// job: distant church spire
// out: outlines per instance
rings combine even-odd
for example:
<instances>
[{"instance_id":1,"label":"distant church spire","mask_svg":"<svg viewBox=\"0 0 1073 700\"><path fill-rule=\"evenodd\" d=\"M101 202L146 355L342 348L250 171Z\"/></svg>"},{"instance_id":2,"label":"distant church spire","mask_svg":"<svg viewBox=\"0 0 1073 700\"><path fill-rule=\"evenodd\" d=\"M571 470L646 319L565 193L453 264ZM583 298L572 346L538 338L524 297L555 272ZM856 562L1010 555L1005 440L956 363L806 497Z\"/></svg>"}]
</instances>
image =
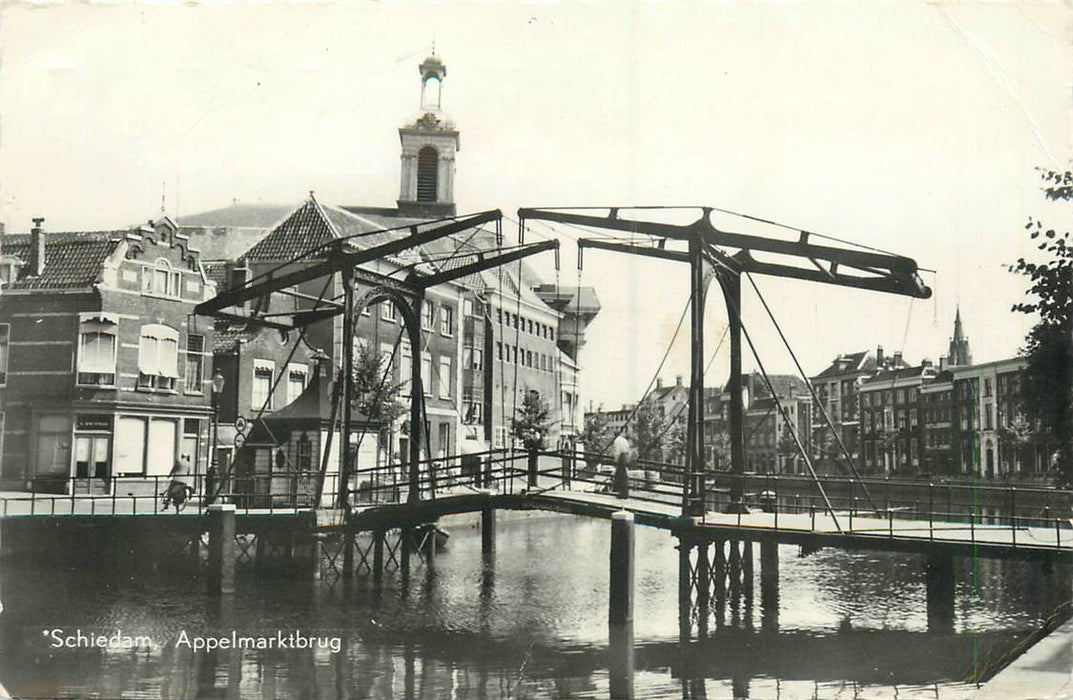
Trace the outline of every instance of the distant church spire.
<instances>
[{"instance_id":1,"label":"distant church spire","mask_svg":"<svg viewBox=\"0 0 1073 700\"><path fill-rule=\"evenodd\" d=\"M960 315L960 307L958 306L956 311L953 334L949 346L948 354L950 366L964 366L972 364L972 356L968 338L964 334L962 322Z\"/></svg>"},{"instance_id":2,"label":"distant church spire","mask_svg":"<svg viewBox=\"0 0 1073 700\"><path fill-rule=\"evenodd\" d=\"M443 116L443 85L447 72L444 62L434 53L420 64L419 71L421 76L420 117L412 123L399 128L401 147L401 174L398 204L400 214L404 216L427 217L443 217L456 215L456 208L453 195L455 156L460 147L459 133L452 122Z\"/></svg>"}]
</instances>

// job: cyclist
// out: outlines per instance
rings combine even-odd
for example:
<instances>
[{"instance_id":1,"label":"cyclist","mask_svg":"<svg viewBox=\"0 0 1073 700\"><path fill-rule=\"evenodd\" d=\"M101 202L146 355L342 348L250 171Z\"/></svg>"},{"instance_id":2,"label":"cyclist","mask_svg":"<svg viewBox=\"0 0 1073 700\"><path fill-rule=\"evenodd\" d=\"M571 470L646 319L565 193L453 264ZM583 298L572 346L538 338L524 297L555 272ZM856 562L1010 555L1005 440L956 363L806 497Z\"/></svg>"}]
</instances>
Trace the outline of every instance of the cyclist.
<instances>
[{"instance_id":1,"label":"cyclist","mask_svg":"<svg viewBox=\"0 0 1073 700\"><path fill-rule=\"evenodd\" d=\"M190 483L193 477L189 458L184 454L176 460L170 474L171 481L164 495L164 507L175 505L176 513L180 511L194 491Z\"/></svg>"}]
</instances>

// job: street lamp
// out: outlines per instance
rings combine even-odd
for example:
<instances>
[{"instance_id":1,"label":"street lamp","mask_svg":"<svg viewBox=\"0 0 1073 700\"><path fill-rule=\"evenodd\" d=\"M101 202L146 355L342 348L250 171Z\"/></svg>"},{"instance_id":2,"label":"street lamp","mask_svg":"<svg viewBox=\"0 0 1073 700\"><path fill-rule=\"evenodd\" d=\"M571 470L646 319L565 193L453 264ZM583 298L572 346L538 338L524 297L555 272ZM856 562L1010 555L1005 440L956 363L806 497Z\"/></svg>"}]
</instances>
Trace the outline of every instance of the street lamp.
<instances>
[{"instance_id":1,"label":"street lamp","mask_svg":"<svg viewBox=\"0 0 1073 700\"><path fill-rule=\"evenodd\" d=\"M211 503L215 496L214 490L217 471L217 457L219 397L224 387L225 380L218 368L211 379L212 434L211 450L209 466L206 482L206 491L207 503Z\"/></svg>"}]
</instances>

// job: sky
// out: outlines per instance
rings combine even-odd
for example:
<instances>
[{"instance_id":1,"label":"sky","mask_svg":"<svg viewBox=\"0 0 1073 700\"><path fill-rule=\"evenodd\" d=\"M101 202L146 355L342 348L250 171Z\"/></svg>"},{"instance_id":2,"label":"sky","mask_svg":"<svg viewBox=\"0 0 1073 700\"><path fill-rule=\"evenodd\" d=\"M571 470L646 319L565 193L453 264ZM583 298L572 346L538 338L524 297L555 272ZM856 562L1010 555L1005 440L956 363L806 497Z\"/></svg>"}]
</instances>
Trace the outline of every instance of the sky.
<instances>
[{"instance_id":1,"label":"sky","mask_svg":"<svg viewBox=\"0 0 1073 700\"><path fill-rule=\"evenodd\" d=\"M775 278L755 279L808 373L817 373L838 354L882 346L915 362L944 354L958 305L977 362L1016 354L1032 319L1008 312L1027 286L1005 266L1032 251L1022 229L1032 215L1067 229L1070 210L1043 202L1036 167L1067 169L1071 155L1073 9L1059 3L602 3L578 4L256 3L26 3L0 2L0 217L9 232L25 232L36 215L53 231L123 227L161 214L183 216L238 202L300 203L310 190L326 203L394 206L399 184L398 127L419 116L419 62L434 48L447 67L443 106L462 134L454 188L460 213L500 208L513 220L519 206L708 205L757 216L916 258L934 292L928 301ZM550 258L533 263L550 281L594 286L603 305L581 357L586 397L609 408L640 397L670 344L663 377L689 376L688 318L677 336L674 329L688 299L688 267L592 250L578 275L573 229L563 229L561 268L556 274ZM793 373L792 362L747 282L742 315L767 371ZM726 325L726 309L714 287L707 300L706 339L709 354ZM720 217L720 228L794 238L794 233ZM726 346L714 355L706 383L726 381ZM758 365L746 349L745 368Z\"/></svg>"}]
</instances>

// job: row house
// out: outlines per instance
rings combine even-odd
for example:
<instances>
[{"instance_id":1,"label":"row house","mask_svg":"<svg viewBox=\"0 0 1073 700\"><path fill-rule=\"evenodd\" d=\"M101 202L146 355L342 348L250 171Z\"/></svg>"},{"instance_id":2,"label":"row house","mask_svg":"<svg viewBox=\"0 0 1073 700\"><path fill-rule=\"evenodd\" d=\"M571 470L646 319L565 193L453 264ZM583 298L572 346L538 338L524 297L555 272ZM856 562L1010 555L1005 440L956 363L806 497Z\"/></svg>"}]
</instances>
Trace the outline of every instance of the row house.
<instances>
[{"instance_id":1,"label":"row house","mask_svg":"<svg viewBox=\"0 0 1073 700\"><path fill-rule=\"evenodd\" d=\"M743 431L746 466L748 471L797 473L805 469L804 462L793 436L807 452L811 450L812 430L812 399L804 380L794 375L769 375L766 381L761 374L753 372L742 376ZM713 390L705 403L705 435L709 469L722 470L730 468L729 415L731 395L728 382L721 390Z\"/></svg>"},{"instance_id":2,"label":"row house","mask_svg":"<svg viewBox=\"0 0 1073 700\"><path fill-rule=\"evenodd\" d=\"M861 351L837 356L824 370L809 379L819 401L855 463L860 463L860 447L858 438L860 433L860 389L863 382L882 370L892 370L908 367L899 351L888 357L880 345L875 352ZM815 410L814 423L817 434L813 436L813 441L819 451L821 467L833 467L832 462L841 460L841 450L834 438L819 406Z\"/></svg>"},{"instance_id":3,"label":"row house","mask_svg":"<svg viewBox=\"0 0 1073 700\"><path fill-rule=\"evenodd\" d=\"M195 305L215 295L215 287L204 272L199 251L167 217L132 230L46 233L39 218L28 234L3 235L0 273L0 480L5 488L59 492L120 493L153 493L153 480L168 475L178 459L186 459L199 474L209 466L208 432L211 413L210 361L215 329L191 315Z\"/></svg>"},{"instance_id":4,"label":"row house","mask_svg":"<svg viewBox=\"0 0 1073 700\"><path fill-rule=\"evenodd\" d=\"M1050 467L1051 457L1057 448L1054 442L1041 436L1024 416L1021 401L1021 389L1027 361L1022 356L991 362L951 368L953 429L950 459L962 474L975 473L989 478L1017 474L1045 474Z\"/></svg>"},{"instance_id":5,"label":"row house","mask_svg":"<svg viewBox=\"0 0 1073 700\"><path fill-rule=\"evenodd\" d=\"M920 365L880 371L874 376L862 381L860 388L860 429L859 442L862 454L860 463L866 471L889 473L919 473L925 461L926 430L922 406L923 402L922 388L934 380L937 372L930 361L925 360Z\"/></svg>"}]
</instances>

